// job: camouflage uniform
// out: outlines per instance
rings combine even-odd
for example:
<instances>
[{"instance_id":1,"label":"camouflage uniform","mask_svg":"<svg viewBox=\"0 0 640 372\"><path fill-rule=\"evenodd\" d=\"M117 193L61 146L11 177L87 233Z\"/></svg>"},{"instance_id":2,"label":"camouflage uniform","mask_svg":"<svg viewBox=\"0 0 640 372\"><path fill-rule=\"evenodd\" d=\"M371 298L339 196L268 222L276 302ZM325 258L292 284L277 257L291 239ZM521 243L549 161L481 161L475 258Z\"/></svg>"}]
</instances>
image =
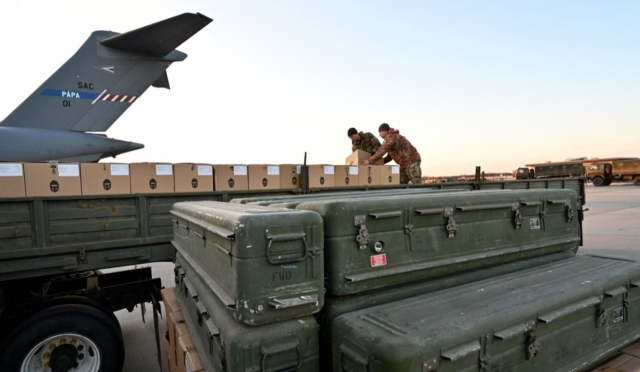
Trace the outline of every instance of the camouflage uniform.
<instances>
[{"instance_id":1,"label":"camouflage uniform","mask_svg":"<svg viewBox=\"0 0 640 372\"><path fill-rule=\"evenodd\" d=\"M410 182L414 184L419 184L423 183L420 165L420 161L410 163L407 167L403 169L401 167L400 176L400 184L407 184Z\"/></svg>"},{"instance_id":2,"label":"camouflage uniform","mask_svg":"<svg viewBox=\"0 0 640 372\"><path fill-rule=\"evenodd\" d=\"M381 146L379 140L372 133L366 132L368 133L359 132L360 140L352 142L352 151L360 150L365 151L373 155Z\"/></svg>"},{"instance_id":3,"label":"camouflage uniform","mask_svg":"<svg viewBox=\"0 0 640 372\"><path fill-rule=\"evenodd\" d=\"M388 153L388 156L383 159L385 163L389 162L393 159L400 167L400 182L403 184L409 183L422 184L421 170L420 166L421 158L414 146L403 136L399 134L399 130L390 128L381 147L368 161L373 163Z\"/></svg>"}]
</instances>

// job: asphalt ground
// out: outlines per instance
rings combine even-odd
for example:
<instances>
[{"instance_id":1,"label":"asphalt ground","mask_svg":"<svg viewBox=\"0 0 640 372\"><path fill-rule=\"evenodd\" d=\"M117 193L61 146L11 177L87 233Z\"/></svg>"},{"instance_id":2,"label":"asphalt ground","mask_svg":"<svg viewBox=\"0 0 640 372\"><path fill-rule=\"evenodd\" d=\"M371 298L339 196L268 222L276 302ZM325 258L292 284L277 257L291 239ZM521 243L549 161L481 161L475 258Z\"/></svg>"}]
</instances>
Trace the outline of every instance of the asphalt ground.
<instances>
[{"instance_id":1,"label":"asphalt ground","mask_svg":"<svg viewBox=\"0 0 640 372\"><path fill-rule=\"evenodd\" d=\"M640 188L629 183L600 187L587 186L586 206L589 210L585 214L585 220L583 225L584 237L584 246L580 248L579 254L601 255L640 260ZM131 313L125 310L116 313L121 324L126 350L126 357L123 372L159 372L154 331L153 318L149 305L145 318L147 323L142 322L140 306ZM155 277L160 277L165 287L174 287L173 270L173 263L157 263L151 265ZM163 317L159 323L160 334L164 334L166 327L166 319L163 305ZM162 371L167 371L164 352L162 358L164 365Z\"/></svg>"}]
</instances>

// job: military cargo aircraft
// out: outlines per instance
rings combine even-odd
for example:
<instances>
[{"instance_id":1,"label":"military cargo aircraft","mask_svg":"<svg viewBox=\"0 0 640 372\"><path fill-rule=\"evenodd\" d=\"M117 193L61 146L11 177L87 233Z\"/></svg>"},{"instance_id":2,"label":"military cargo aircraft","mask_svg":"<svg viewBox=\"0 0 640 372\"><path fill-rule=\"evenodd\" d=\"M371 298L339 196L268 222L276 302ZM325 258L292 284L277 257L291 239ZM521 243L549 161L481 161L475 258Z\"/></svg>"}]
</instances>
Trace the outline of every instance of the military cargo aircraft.
<instances>
[{"instance_id":1,"label":"military cargo aircraft","mask_svg":"<svg viewBox=\"0 0 640 372\"><path fill-rule=\"evenodd\" d=\"M186 13L122 34L109 31L95 31L74 55L19 106L0 123L0 161L65 161L96 162L100 159L143 148L143 144L108 138L104 133L150 86L169 89L169 83L166 70L173 62L183 61L187 55L175 49L213 20L201 14Z\"/></svg>"}]
</instances>

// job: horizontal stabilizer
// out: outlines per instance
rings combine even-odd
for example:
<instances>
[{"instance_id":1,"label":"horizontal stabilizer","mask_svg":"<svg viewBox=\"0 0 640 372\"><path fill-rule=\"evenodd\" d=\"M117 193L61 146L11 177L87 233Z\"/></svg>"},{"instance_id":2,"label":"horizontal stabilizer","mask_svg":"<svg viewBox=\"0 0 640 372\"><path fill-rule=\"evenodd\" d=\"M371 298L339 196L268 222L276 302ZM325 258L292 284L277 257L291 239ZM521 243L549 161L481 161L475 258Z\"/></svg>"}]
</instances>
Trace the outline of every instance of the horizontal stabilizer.
<instances>
[{"instance_id":1,"label":"horizontal stabilizer","mask_svg":"<svg viewBox=\"0 0 640 372\"><path fill-rule=\"evenodd\" d=\"M185 13L135 30L104 39L101 44L108 47L136 53L144 53L161 56L166 56L212 21L213 20L199 13L195 14L191 13Z\"/></svg>"}]
</instances>

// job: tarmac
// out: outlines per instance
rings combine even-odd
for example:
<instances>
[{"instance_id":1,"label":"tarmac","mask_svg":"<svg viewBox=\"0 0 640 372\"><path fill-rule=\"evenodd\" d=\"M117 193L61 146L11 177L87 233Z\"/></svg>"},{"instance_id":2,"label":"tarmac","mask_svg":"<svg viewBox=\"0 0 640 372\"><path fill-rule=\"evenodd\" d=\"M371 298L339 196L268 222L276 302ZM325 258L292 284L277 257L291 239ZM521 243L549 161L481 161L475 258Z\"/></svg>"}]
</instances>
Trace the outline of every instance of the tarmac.
<instances>
[{"instance_id":1,"label":"tarmac","mask_svg":"<svg viewBox=\"0 0 640 372\"><path fill-rule=\"evenodd\" d=\"M623 183L599 188L589 185L586 189L586 206L585 219L583 224L584 238L584 246L580 248L578 254L589 255L603 255L636 260L640 260L640 208L640 187L636 187L631 183ZM121 324L126 351L125 363L123 372L159 372L158 361L151 307L147 304L146 323L142 322L141 308L137 308L131 313L125 310L115 313ZM155 277L160 277L164 286L169 288L174 286L173 263L156 263L151 265ZM159 322L160 335L164 334L166 327L166 316L163 305L162 310L163 317ZM164 351L162 351L163 371L168 371Z\"/></svg>"}]
</instances>

